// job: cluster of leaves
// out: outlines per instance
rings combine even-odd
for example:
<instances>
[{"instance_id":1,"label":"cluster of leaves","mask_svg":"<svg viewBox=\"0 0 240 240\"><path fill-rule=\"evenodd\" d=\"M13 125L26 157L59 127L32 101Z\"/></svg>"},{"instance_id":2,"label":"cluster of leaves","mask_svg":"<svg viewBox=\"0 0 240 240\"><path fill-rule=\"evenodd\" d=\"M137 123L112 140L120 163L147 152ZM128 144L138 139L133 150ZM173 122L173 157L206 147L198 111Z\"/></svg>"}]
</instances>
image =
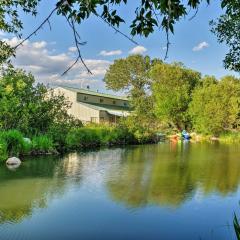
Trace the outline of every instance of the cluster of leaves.
<instances>
[{"instance_id":1,"label":"cluster of leaves","mask_svg":"<svg viewBox=\"0 0 240 240\"><path fill-rule=\"evenodd\" d=\"M168 31L169 30L173 33L174 24L182 17L188 14L188 8L196 9L202 1L208 2L209 4L210 0L193 0L184 3L178 0L139 0L139 6L135 10L135 16L130 27L132 35L143 35L147 37L149 34L153 32L155 27L162 28ZM125 20L118 14L116 7L123 4L127 5L129 1L127 0L95 0L91 1L81 0L69 0L64 2L60 0L57 4L58 8L58 14L73 18L76 22L80 23L84 20L88 18L93 14L101 17L112 26L119 27L119 24ZM159 17L162 17L161 21L160 21Z\"/></svg>"},{"instance_id":2,"label":"cluster of leaves","mask_svg":"<svg viewBox=\"0 0 240 240\"><path fill-rule=\"evenodd\" d=\"M147 37L157 29L163 29L167 34L167 50L169 46L168 32L174 33L174 26L180 19L188 14L192 8L196 12L202 2L209 4L211 0L191 0L187 1L173 0L138 0L137 4L130 27L131 36L140 35ZM75 23L80 24L91 16L95 15L117 31L132 41L134 40L122 33L119 29L120 24L126 22L119 12L119 6L125 5L129 4L129 0L57 0L55 7L50 14L35 31L26 38L28 39L44 26L50 19L54 12L66 18L67 21L72 30L79 55L75 62L81 60L89 72L91 72L84 63L79 48L82 44L79 35L76 30ZM239 33L240 9L239 0L221 0L221 5L226 14L221 15L216 21L211 23L212 27L212 32L217 35L219 42L225 42L231 48L224 61L225 67L235 71L240 71L240 60L239 56L240 48L239 44L240 40ZM41 0L10 0L8 1L0 1L0 30L6 32L15 34L21 36L20 32L23 27L19 15L19 11L23 11L35 15L37 14L37 6ZM8 60L10 56L14 55L14 47L13 49L0 40L0 64L4 63ZM70 66L68 70L73 66Z\"/></svg>"},{"instance_id":3,"label":"cluster of leaves","mask_svg":"<svg viewBox=\"0 0 240 240\"><path fill-rule=\"evenodd\" d=\"M16 34L18 37L22 37L20 33L23 27L22 23L19 17L19 11L21 10L25 12L26 13L31 13L32 15L36 15L37 13L36 9L38 4L40 0L10 0L4 1L6 0L1 0L0 3L0 30L4 32ZM7 43L1 40L0 41L0 65L7 62L8 61L10 56L14 55L14 49L12 49Z\"/></svg>"},{"instance_id":4,"label":"cluster of leaves","mask_svg":"<svg viewBox=\"0 0 240 240\"><path fill-rule=\"evenodd\" d=\"M21 70L16 70L13 68L8 68L2 72L2 76L0 78L0 130L19 129L22 133L30 136L45 133L58 126L62 127L68 125L76 123L73 118L67 114L67 111L71 105L68 101L66 101L63 95L54 95L53 91L42 84L35 84L34 78L31 74L27 74Z\"/></svg>"},{"instance_id":5,"label":"cluster of leaves","mask_svg":"<svg viewBox=\"0 0 240 240\"><path fill-rule=\"evenodd\" d=\"M218 80L213 77L204 77L198 87L194 90L191 105L190 103L189 113L191 116L194 128L198 131L207 134L211 133L212 134L218 135L221 133L228 131L238 131L240 124L240 80L232 76L227 76L219 80Z\"/></svg>"},{"instance_id":6,"label":"cluster of leaves","mask_svg":"<svg viewBox=\"0 0 240 240\"><path fill-rule=\"evenodd\" d=\"M229 52L226 55L224 62L225 68L239 72L240 72L240 5L239 0L222 0L222 8L226 8L225 14L221 15L216 21L211 21L212 31L217 37L219 42L222 43L226 43L229 48Z\"/></svg>"},{"instance_id":7,"label":"cluster of leaves","mask_svg":"<svg viewBox=\"0 0 240 240\"><path fill-rule=\"evenodd\" d=\"M189 104L191 101L191 95L193 90L198 83L201 77L200 73L186 68L180 63L176 63L172 64L161 64L155 65L152 69L150 74L153 82L152 88L155 102L155 106L154 104L156 114L161 121L167 123L171 126L175 127L178 129L183 129L187 128L190 124L190 118L187 112Z\"/></svg>"}]
</instances>

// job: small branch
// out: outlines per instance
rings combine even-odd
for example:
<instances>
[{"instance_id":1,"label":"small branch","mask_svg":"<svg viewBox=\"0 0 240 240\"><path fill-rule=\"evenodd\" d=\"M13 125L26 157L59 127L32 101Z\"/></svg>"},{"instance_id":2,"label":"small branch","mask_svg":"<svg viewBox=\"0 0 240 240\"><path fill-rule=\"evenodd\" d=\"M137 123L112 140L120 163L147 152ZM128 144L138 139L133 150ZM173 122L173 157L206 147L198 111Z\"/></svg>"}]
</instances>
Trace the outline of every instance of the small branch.
<instances>
[{"instance_id":1,"label":"small branch","mask_svg":"<svg viewBox=\"0 0 240 240\"><path fill-rule=\"evenodd\" d=\"M105 19L103 17L96 13L94 13L95 15L101 19L118 33L123 36L136 45L139 45L136 41L131 38L126 34L122 32L115 27L111 24Z\"/></svg>"},{"instance_id":2,"label":"small branch","mask_svg":"<svg viewBox=\"0 0 240 240\"><path fill-rule=\"evenodd\" d=\"M74 22L72 18L71 17L71 21L70 22L68 18L67 20L73 32L74 37L75 45L77 49L78 55L76 59L73 63L73 64L68 67L61 75L61 76L65 75L69 70L71 70L80 60L81 62L84 66L90 75L91 74L92 74L91 70L88 68L83 59L81 53L79 45L83 45L86 43L82 43L79 41L80 37L80 36L76 30Z\"/></svg>"},{"instance_id":3,"label":"small branch","mask_svg":"<svg viewBox=\"0 0 240 240\"><path fill-rule=\"evenodd\" d=\"M67 69L60 75L63 76L70 70L75 66L73 65L76 65L79 60L79 58L77 58L74 63L67 68Z\"/></svg>"},{"instance_id":4,"label":"small branch","mask_svg":"<svg viewBox=\"0 0 240 240\"><path fill-rule=\"evenodd\" d=\"M164 59L165 61L168 57L169 47L170 46L169 35L170 24L171 18L171 2L172 1L168 0L168 24L166 32L167 38L167 43L166 47L167 47Z\"/></svg>"},{"instance_id":5,"label":"small branch","mask_svg":"<svg viewBox=\"0 0 240 240\"><path fill-rule=\"evenodd\" d=\"M190 21L195 18L199 10L199 8L197 8L193 16L189 18L189 22Z\"/></svg>"},{"instance_id":6,"label":"small branch","mask_svg":"<svg viewBox=\"0 0 240 240\"><path fill-rule=\"evenodd\" d=\"M49 26L50 32L52 30L50 20L49 22L49 18L47 21Z\"/></svg>"},{"instance_id":7,"label":"small branch","mask_svg":"<svg viewBox=\"0 0 240 240\"><path fill-rule=\"evenodd\" d=\"M169 30L166 31L167 39L166 50L164 59L165 61L168 57L169 48L170 44L169 37Z\"/></svg>"},{"instance_id":8,"label":"small branch","mask_svg":"<svg viewBox=\"0 0 240 240\"><path fill-rule=\"evenodd\" d=\"M50 13L38 27L29 35L25 38L18 44L14 47L13 48L15 51L19 46L23 45L23 43L29 39L39 31L47 22L50 23L49 20L52 16L54 12L59 8L57 7L55 7Z\"/></svg>"},{"instance_id":9,"label":"small branch","mask_svg":"<svg viewBox=\"0 0 240 240\"><path fill-rule=\"evenodd\" d=\"M80 45L84 45L87 43L85 42L81 42L81 38L78 32L76 30L76 36L78 39L78 44ZM72 24L66 16L65 17L71 29L73 29L73 25Z\"/></svg>"}]
</instances>

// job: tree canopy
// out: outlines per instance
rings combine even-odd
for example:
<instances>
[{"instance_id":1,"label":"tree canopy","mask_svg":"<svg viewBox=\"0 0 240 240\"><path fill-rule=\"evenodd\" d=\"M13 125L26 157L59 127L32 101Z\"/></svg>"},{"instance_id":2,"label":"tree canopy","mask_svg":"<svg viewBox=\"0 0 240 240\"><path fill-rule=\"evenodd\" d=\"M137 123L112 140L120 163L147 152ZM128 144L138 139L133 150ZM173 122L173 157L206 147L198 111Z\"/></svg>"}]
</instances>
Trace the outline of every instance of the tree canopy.
<instances>
[{"instance_id":1,"label":"tree canopy","mask_svg":"<svg viewBox=\"0 0 240 240\"><path fill-rule=\"evenodd\" d=\"M105 81L107 88L117 91L121 90L126 92L129 96L131 105L134 110L134 114L127 119L127 124L129 128L133 130L138 137L136 138L141 138L140 136L144 135L144 132L150 134L152 128L156 126L155 115L153 109L153 101L151 93L151 85L152 83L149 74L150 69L155 65L162 62L160 60L156 59L151 60L149 56L133 55L128 56L130 57L115 60L113 64L110 66L105 75L104 81Z\"/></svg>"},{"instance_id":2,"label":"tree canopy","mask_svg":"<svg viewBox=\"0 0 240 240\"><path fill-rule=\"evenodd\" d=\"M224 62L225 68L239 72L240 72L240 5L239 0L223 0L222 3L222 7L226 9L226 10L225 14L221 15L215 22L211 20L212 31L217 37L219 42L221 43L225 43L229 47L229 51L226 55Z\"/></svg>"},{"instance_id":3,"label":"tree canopy","mask_svg":"<svg viewBox=\"0 0 240 240\"><path fill-rule=\"evenodd\" d=\"M32 135L41 133L45 133L50 130L50 128L61 125L62 131L69 123L75 120L70 116L68 116L67 111L71 105L65 98L63 95L54 95L52 91L42 84L35 85L35 78L30 74L26 74L24 71L11 68L8 68L0 78L0 130L16 129L21 131L25 134Z\"/></svg>"},{"instance_id":4,"label":"tree canopy","mask_svg":"<svg viewBox=\"0 0 240 240\"><path fill-rule=\"evenodd\" d=\"M191 116L194 128L199 132L206 134L212 133L210 134L218 135L225 131L239 130L240 118L240 80L232 76L227 76L218 81L213 77L208 76L203 79L201 84L194 90L192 98L192 102L190 104L189 113Z\"/></svg>"},{"instance_id":5,"label":"tree canopy","mask_svg":"<svg viewBox=\"0 0 240 240\"><path fill-rule=\"evenodd\" d=\"M169 33L174 33L174 26L180 19L188 14L192 8L195 12L192 17L195 16L201 3L211 3L211 0L190 0L186 1L174 0L141 0L137 1L135 12L129 14L133 17L130 27L130 35L121 32L119 25L125 22L124 18L119 12L119 6L126 5L126 7L130 0L57 0L55 6L41 24L35 28L31 34L26 37L23 41L29 38L35 34L46 24L50 24L50 20L53 14L61 15L65 18L67 23L71 29L73 34L75 43L78 53L76 60L73 65L80 61L84 64L88 71L91 72L85 64L81 54L81 46L86 43L81 41L80 36L76 29L76 24L80 24L85 20L92 16L97 16L99 19L130 40L134 42L131 36L140 35L147 37L156 30L162 29L166 32L167 38L167 50L169 46ZM230 51L226 56L224 63L227 68L237 71L239 71L239 53L240 49L239 36L239 18L240 6L238 0L221 0L221 5L225 13L216 20L212 22L212 30L217 36L220 42L225 42L230 47ZM31 14L36 15L38 5L41 0L11 0L1 2L0 9L0 30L5 32L14 33L21 37L20 31L23 27L21 20L19 18L19 11L24 11ZM11 48L2 41L0 41L0 63L5 62L23 42L13 48ZM68 71L73 66L69 66Z\"/></svg>"},{"instance_id":6,"label":"tree canopy","mask_svg":"<svg viewBox=\"0 0 240 240\"><path fill-rule=\"evenodd\" d=\"M128 128L132 129L135 135L142 136L147 132L149 133L159 131L170 131L174 129L182 130L183 129L195 130L199 133L218 135L225 132L233 132L239 131L240 123L240 80L233 76L226 76L219 80L214 77L206 76L202 78L199 72L187 68L181 63L168 64L156 59L151 60L149 56L131 55L130 57L115 60L106 73L105 78L106 86L115 91L121 90L126 92L130 98L130 102L134 110L132 115L126 121Z\"/></svg>"},{"instance_id":7,"label":"tree canopy","mask_svg":"<svg viewBox=\"0 0 240 240\"><path fill-rule=\"evenodd\" d=\"M188 107L191 100L191 95L193 90L198 83L200 79L201 75L197 72L190 69L185 68L182 64L175 63L173 64L157 64L152 68L151 73L151 78L153 82L153 91L155 106L155 111L160 121L163 121L179 129L183 129L189 126L190 119L188 113Z\"/></svg>"}]
</instances>

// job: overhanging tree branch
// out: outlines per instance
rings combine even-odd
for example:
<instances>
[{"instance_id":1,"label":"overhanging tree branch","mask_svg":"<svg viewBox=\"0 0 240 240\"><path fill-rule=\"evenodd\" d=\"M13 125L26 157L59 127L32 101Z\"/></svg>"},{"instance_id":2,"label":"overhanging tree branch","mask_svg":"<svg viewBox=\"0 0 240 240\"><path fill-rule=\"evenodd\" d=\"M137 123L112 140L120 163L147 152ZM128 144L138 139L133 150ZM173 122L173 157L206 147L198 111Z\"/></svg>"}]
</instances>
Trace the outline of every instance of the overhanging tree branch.
<instances>
[{"instance_id":1,"label":"overhanging tree branch","mask_svg":"<svg viewBox=\"0 0 240 240\"><path fill-rule=\"evenodd\" d=\"M77 48L78 55L76 59L73 63L73 64L68 67L61 75L63 76L64 75L71 69L80 61L81 61L84 66L89 74L92 74L91 70L88 68L82 57L80 49L80 45L83 45L87 43L85 42L80 42L80 36L78 32L76 31L75 24L72 18L70 20L65 16L68 23L73 32L75 44L76 50Z\"/></svg>"},{"instance_id":2,"label":"overhanging tree branch","mask_svg":"<svg viewBox=\"0 0 240 240\"><path fill-rule=\"evenodd\" d=\"M139 45L136 41L131 38L126 34L119 30L105 19L103 17L96 13L93 13L112 28L118 33L122 35L123 36L136 45Z\"/></svg>"},{"instance_id":3,"label":"overhanging tree branch","mask_svg":"<svg viewBox=\"0 0 240 240\"><path fill-rule=\"evenodd\" d=\"M15 50L20 46L34 35L47 23L48 23L50 27L50 21L49 21L52 16L54 13L58 8L59 7L55 7L50 13L38 27L30 34L20 42L20 43L13 47L13 50Z\"/></svg>"}]
</instances>

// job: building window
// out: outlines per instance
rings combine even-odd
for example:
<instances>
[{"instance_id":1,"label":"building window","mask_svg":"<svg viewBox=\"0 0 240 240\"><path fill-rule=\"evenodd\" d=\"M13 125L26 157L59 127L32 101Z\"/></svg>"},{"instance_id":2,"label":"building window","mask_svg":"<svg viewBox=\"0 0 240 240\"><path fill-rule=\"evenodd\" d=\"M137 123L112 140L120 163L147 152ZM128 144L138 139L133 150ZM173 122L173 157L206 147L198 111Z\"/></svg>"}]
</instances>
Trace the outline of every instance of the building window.
<instances>
[{"instance_id":1,"label":"building window","mask_svg":"<svg viewBox=\"0 0 240 240\"><path fill-rule=\"evenodd\" d=\"M113 104L116 104L116 101L113 101Z\"/></svg>"},{"instance_id":2,"label":"building window","mask_svg":"<svg viewBox=\"0 0 240 240\"><path fill-rule=\"evenodd\" d=\"M85 102L88 98L87 96L84 96L84 97Z\"/></svg>"},{"instance_id":3,"label":"building window","mask_svg":"<svg viewBox=\"0 0 240 240\"><path fill-rule=\"evenodd\" d=\"M127 106L127 102L124 102L124 106Z\"/></svg>"},{"instance_id":4,"label":"building window","mask_svg":"<svg viewBox=\"0 0 240 240\"><path fill-rule=\"evenodd\" d=\"M93 123L97 123L97 117L91 117L91 122Z\"/></svg>"},{"instance_id":5,"label":"building window","mask_svg":"<svg viewBox=\"0 0 240 240\"><path fill-rule=\"evenodd\" d=\"M101 103L105 100L102 99L100 99L100 103Z\"/></svg>"}]
</instances>

